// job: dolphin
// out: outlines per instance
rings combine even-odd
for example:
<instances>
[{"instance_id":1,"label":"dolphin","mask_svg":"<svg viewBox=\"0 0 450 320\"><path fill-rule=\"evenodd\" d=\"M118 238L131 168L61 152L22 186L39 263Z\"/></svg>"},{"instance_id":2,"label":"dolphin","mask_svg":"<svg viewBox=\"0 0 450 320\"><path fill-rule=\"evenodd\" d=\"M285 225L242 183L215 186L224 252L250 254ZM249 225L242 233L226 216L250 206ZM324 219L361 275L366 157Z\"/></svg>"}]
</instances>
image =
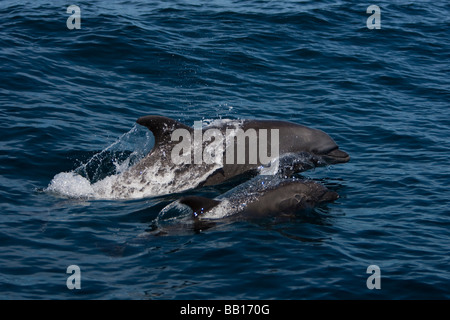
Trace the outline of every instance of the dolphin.
<instances>
[{"instance_id":1,"label":"dolphin","mask_svg":"<svg viewBox=\"0 0 450 320\"><path fill-rule=\"evenodd\" d=\"M221 163L204 163L200 165L193 162L179 165L174 164L171 158L172 151L178 142L173 140L172 134L178 129L182 129L194 136L194 128L170 118L162 116L149 115L138 118L137 123L148 128L153 134L155 138L155 145L151 152L138 163L130 169L128 174L133 177L142 176L150 167L156 176L170 175L172 184L176 183L179 187L177 191L189 189L193 187L215 185L247 173L257 173L259 168L267 164L259 160L255 163L248 162L249 144L245 144L246 159L245 163L229 163L225 160ZM230 120L212 124L201 129L202 134L211 129L217 130L225 136L229 130L240 129L245 132L250 129L255 130L268 130L277 129L279 135L278 146L279 158L284 160L280 162L282 168L288 167L294 172L300 172L314 167L348 162L350 158L348 154L340 149L334 140L327 134L320 130L311 128L291 122L274 120ZM237 151L237 140L233 139L234 147ZM270 139L266 150L272 147ZM260 143L258 135L256 143ZM225 159L225 150L222 157ZM189 179L183 183L183 179Z\"/></svg>"},{"instance_id":2,"label":"dolphin","mask_svg":"<svg viewBox=\"0 0 450 320\"><path fill-rule=\"evenodd\" d=\"M151 151L138 162L125 171L113 176L109 176L95 184L96 193L102 198L139 198L181 192L199 187L216 185L249 176L254 176L266 169L273 174L286 176L320 166L347 162L350 158L348 154L340 149L334 140L323 131L311 128L290 122L273 120L226 120L216 121L207 126L196 128L191 127L173 119L162 116L151 115L142 117L137 120L138 124L147 128L153 133L155 143ZM178 163L174 160L174 153L180 155L179 145L186 140L195 142L199 133L202 137L200 150L211 150L220 161L195 163L195 161ZM272 158L267 157L263 162L260 157L255 162L250 161L250 157L253 153L251 147L256 145L261 149L261 145L272 154L272 147L276 145L277 154ZM256 135L256 139L250 142L250 138L239 139L232 135L239 131L246 133L252 130L259 133L263 131L270 132L270 139L264 142L261 135ZM228 155L229 147L235 151L239 149L245 153L244 162L228 161ZM223 136L226 148L211 148L216 141L216 135L209 140L204 137L212 131ZM179 137L175 134L181 131L185 133L185 137ZM190 160L196 158L195 150L190 155ZM231 160L235 160L239 152L236 152ZM278 141L271 139L278 136Z\"/></svg>"},{"instance_id":3,"label":"dolphin","mask_svg":"<svg viewBox=\"0 0 450 320\"><path fill-rule=\"evenodd\" d=\"M186 205L192 209L192 214L194 218L212 220L234 216L249 218L258 218L272 216L291 216L300 210L310 209L319 204L334 201L340 197L337 193L328 189L323 185L312 180L305 180L294 178L289 179L268 177L259 176L242 185L236 187L218 198L213 199L197 196L187 196L177 200L181 204Z\"/></svg>"},{"instance_id":4,"label":"dolphin","mask_svg":"<svg viewBox=\"0 0 450 320\"><path fill-rule=\"evenodd\" d=\"M101 199L133 199L176 193L204 186L218 185L224 182L241 182L243 177L268 174L286 177L315 167L346 162L350 159L349 155L340 149L334 140L323 131L290 122L274 120L217 120L206 126L196 124L192 127L170 118L162 116L150 115L137 119L138 124L147 128L154 134L154 145L151 151L137 162L123 170L130 162L130 157L117 172L93 183L76 172L58 174L52 181L47 190L66 190L67 181L75 181L77 185L82 182L81 188L83 196ZM199 151L201 160L210 159L215 160L197 162ZM181 163L174 160L174 156L183 159ZM193 152L186 152L185 141L188 150ZM260 157L253 157L257 152ZM266 154L270 149L270 157ZM202 137L199 143L198 136Z\"/></svg>"}]
</instances>

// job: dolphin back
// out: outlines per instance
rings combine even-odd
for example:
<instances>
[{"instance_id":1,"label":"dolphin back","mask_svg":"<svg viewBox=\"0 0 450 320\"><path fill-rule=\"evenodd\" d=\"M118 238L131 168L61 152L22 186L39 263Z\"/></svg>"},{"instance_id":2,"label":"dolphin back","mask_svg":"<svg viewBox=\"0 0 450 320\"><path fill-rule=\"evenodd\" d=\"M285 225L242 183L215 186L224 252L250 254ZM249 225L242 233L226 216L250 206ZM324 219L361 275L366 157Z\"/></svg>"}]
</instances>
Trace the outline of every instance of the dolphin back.
<instances>
[{"instance_id":1,"label":"dolphin back","mask_svg":"<svg viewBox=\"0 0 450 320\"><path fill-rule=\"evenodd\" d=\"M184 197L179 200L180 203L189 206L193 211L194 218L201 214L210 210L219 204L220 204L221 201L204 197L196 196L186 196L188 197Z\"/></svg>"}]
</instances>

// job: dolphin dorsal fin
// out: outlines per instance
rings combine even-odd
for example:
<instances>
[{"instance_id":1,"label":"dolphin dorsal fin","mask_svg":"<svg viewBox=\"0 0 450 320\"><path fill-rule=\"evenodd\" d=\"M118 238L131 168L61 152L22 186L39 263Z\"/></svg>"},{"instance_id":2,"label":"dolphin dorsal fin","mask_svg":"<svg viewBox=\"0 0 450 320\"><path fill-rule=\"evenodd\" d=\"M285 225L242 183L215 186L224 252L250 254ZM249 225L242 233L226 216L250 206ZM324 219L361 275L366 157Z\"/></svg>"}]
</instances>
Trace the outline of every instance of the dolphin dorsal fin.
<instances>
[{"instance_id":1,"label":"dolphin dorsal fin","mask_svg":"<svg viewBox=\"0 0 450 320\"><path fill-rule=\"evenodd\" d=\"M199 196L188 196L180 199L179 202L188 206L193 210L193 215L196 217L203 213L208 211L219 204L221 201Z\"/></svg>"},{"instance_id":2,"label":"dolphin dorsal fin","mask_svg":"<svg viewBox=\"0 0 450 320\"><path fill-rule=\"evenodd\" d=\"M186 125L173 119L162 116L151 115L145 116L139 118L136 122L141 125L147 127L153 134L155 138L155 144L159 144L165 141L170 141L172 132L177 129L185 129L192 133L193 128Z\"/></svg>"}]
</instances>

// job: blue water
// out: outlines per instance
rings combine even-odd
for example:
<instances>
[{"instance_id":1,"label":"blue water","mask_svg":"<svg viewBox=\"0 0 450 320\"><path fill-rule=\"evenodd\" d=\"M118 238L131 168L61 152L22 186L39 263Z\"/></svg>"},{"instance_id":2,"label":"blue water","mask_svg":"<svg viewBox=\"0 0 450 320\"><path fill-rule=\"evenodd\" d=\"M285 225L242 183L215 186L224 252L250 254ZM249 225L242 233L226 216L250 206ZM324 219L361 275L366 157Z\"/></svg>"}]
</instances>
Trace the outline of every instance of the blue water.
<instances>
[{"instance_id":1,"label":"blue water","mask_svg":"<svg viewBox=\"0 0 450 320\"><path fill-rule=\"evenodd\" d=\"M353 1L245 1L221 0L135 1L76 1L81 10L81 29L66 28L68 1L0 1L0 299L446 299L450 299L450 165L450 12L447 1L378 1L370 4ZM260 118L286 120L324 130L353 158L347 163L303 172L304 177L316 179L341 195L339 200L287 221L244 221L220 224L199 233L182 227L159 237L154 229L158 214L163 208L186 193L216 197L229 189L226 185L149 198L129 200L101 200L65 197L45 191L57 173L73 171L116 142L129 152L141 149L142 132L134 133L136 118L150 114L167 116L191 125L197 120ZM381 7L381 29L368 29L366 8L373 3ZM382 288L369 290L366 283L369 265L380 266ZM68 290L66 283L69 265L80 266L81 289ZM108 175L111 159L97 165Z\"/></svg>"}]
</instances>

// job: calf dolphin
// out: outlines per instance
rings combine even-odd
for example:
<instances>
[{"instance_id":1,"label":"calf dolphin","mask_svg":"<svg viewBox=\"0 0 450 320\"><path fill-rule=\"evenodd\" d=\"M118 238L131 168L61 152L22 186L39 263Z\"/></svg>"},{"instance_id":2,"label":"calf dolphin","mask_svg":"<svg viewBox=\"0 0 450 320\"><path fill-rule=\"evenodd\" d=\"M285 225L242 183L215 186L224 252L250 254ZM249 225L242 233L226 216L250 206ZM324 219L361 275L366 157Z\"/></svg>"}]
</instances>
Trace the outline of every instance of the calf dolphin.
<instances>
[{"instance_id":1,"label":"calf dolphin","mask_svg":"<svg viewBox=\"0 0 450 320\"><path fill-rule=\"evenodd\" d=\"M301 210L312 208L319 204L336 200L339 196L336 192L328 190L325 186L312 180L286 179L259 176L229 191L219 198L213 199L196 196L188 196L180 199L179 203L189 206L192 209L194 218L205 219L215 219L239 215L246 218L256 218L279 215L291 215Z\"/></svg>"}]
</instances>

